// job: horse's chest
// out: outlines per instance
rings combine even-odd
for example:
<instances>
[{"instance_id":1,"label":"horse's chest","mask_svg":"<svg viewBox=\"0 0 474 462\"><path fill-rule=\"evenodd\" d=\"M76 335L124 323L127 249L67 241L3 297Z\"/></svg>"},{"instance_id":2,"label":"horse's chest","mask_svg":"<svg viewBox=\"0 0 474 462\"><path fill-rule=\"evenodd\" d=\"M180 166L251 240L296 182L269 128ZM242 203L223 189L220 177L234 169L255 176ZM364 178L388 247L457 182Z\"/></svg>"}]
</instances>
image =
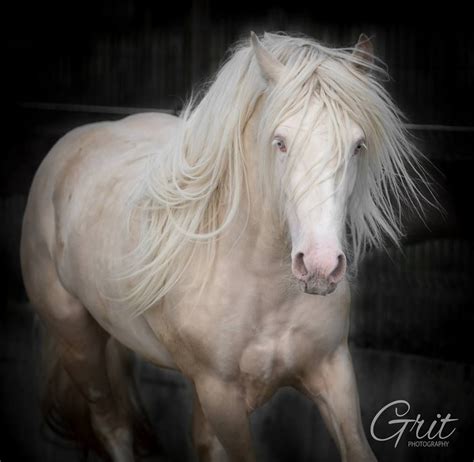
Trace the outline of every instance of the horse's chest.
<instances>
[{"instance_id":1,"label":"horse's chest","mask_svg":"<svg viewBox=\"0 0 474 462\"><path fill-rule=\"evenodd\" d=\"M300 348L299 333L288 331L277 336L261 336L257 338L245 348L239 363L241 385L245 394L247 405L252 409L260 405L272 396L275 390L281 386L291 383L307 355L307 347Z\"/></svg>"}]
</instances>

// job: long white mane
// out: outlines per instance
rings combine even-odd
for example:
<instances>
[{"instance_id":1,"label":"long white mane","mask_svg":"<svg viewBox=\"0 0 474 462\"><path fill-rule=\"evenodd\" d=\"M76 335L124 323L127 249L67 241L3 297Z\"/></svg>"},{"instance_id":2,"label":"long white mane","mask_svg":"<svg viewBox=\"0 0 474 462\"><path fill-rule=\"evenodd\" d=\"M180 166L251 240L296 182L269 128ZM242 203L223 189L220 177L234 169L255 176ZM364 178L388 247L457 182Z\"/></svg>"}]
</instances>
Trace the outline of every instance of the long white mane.
<instances>
[{"instance_id":1,"label":"long white mane","mask_svg":"<svg viewBox=\"0 0 474 462\"><path fill-rule=\"evenodd\" d=\"M418 181L426 181L419 154L410 142L400 113L381 84L380 79L384 74L381 68L362 59L350 49L335 49L326 47L311 39L277 34L264 34L262 45L285 66L284 75L272 91L268 92L261 76L252 48L247 40L236 46L209 87L202 91L202 98L192 98L181 114L182 123L170 144L151 159L151 164L134 199L133 208L142 214L139 244L131 256L124 276L134 282L125 299L135 314L139 314L160 301L178 282L197 247L205 244L209 258L213 259L216 240L233 220L245 195L245 187L247 179L243 148L243 131L262 95L266 94L257 138L265 144L281 121L304 106L315 93L330 114L336 154L342 152L344 128L349 117L364 130L368 150L358 163L357 182L348 207L347 217L348 237L347 246L355 266L369 246L381 247L386 237L397 244L402 234L399 214L404 203L421 210ZM272 183L265 180L268 195L274 193ZM271 157L262 152L263 162L271 163ZM265 172L274 171L262 165Z\"/></svg>"}]
</instances>

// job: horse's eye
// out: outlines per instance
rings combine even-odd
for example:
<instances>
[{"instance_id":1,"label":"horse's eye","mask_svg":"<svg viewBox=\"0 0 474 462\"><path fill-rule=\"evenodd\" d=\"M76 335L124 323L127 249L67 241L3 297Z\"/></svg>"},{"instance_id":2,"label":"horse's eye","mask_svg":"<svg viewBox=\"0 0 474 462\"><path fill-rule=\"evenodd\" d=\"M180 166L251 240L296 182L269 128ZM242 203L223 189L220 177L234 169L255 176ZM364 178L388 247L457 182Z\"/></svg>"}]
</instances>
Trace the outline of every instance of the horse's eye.
<instances>
[{"instance_id":1,"label":"horse's eye","mask_svg":"<svg viewBox=\"0 0 474 462\"><path fill-rule=\"evenodd\" d=\"M359 142L356 146L354 150L353 155L355 156L359 154L365 150L366 148L366 146L364 142Z\"/></svg>"},{"instance_id":2,"label":"horse's eye","mask_svg":"<svg viewBox=\"0 0 474 462\"><path fill-rule=\"evenodd\" d=\"M285 153L287 152L287 148L284 140L280 138L275 138L272 144L277 147L280 152Z\"/></svg>"}]
</instances>

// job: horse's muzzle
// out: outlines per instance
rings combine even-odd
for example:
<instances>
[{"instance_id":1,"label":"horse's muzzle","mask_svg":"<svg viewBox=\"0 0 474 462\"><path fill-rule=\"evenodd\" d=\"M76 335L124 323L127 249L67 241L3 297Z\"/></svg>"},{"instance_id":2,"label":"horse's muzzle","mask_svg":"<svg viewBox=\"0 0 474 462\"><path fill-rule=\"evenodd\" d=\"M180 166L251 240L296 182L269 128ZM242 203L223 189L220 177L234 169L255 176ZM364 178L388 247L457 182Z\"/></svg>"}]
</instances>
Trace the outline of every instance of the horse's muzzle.
<instances>
[{"instance_id":1,"label":"horse's muzzle","mask_svg":"<svg viewBox=\"0 0 474 462\"><path fill-rule=\"evenodd\" d=\"M319 295L323 296L328 295L335 291L338 283L331 282L326 279L314 276L308 278L304 281L299 279L299 284L301 288L305 293L315 295Z\"/></svg>"},{"instance_id":2,"label":"horse's muzzle","mask_svg":"<svg viewBox=\"0 0 474 462\"><path fill-rule=\"evenodd\" d=\"M328 295L335 291L338 283L343 279L346 269L346 260L345 256L342 252L336 253L337 257L321 258L316 254L308 256L300 252L293 257L292 268L293 273L299 282L299 285L305 293L319 295Z\"/></svg>"}]
</instances>

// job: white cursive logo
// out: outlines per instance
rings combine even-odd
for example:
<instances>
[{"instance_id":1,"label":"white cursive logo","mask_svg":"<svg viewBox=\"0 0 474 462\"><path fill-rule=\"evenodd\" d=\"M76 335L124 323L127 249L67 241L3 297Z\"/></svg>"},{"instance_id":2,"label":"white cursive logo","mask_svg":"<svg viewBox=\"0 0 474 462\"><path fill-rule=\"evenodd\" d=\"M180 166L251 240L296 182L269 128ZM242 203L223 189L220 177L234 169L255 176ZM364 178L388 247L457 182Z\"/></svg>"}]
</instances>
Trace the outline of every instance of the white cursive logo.
<instances>
[{"instance_id":1,"label":"white cursive logo","mask_svg":"<svg viewBox=\"0 0 474 462\"><path fill-rule=\"evenodd\" d=\"M422 440L426 439L431 440L445 440L451 436L456 429L448 426L459 419L452 419L449 413L442 419L440 413L436 415L437 419L435 419L429 424L422 419L419 413L415 419L407 418L403 418L410 412L410 405L407 401L401 400L396 400L386 405L377 413L373 419L370 427L370 431L373 438L378 441L387 441L396 438L394 446L396 448L400 440L406 429L410 425L408 432L413 432L418 440ZM389 436L381 437L376 435L376 425L381 417L389 418L391 412L393 416L393 407L396 419L387 420L390 426L396 426L395 432Z\"/></svg>"}]
</instances>

